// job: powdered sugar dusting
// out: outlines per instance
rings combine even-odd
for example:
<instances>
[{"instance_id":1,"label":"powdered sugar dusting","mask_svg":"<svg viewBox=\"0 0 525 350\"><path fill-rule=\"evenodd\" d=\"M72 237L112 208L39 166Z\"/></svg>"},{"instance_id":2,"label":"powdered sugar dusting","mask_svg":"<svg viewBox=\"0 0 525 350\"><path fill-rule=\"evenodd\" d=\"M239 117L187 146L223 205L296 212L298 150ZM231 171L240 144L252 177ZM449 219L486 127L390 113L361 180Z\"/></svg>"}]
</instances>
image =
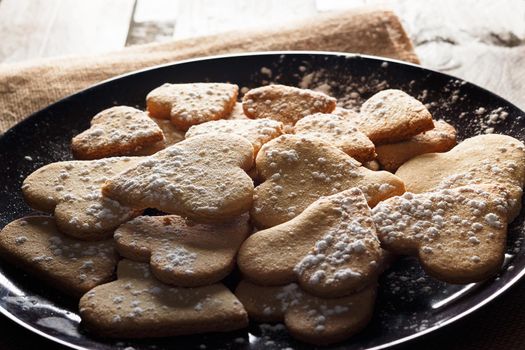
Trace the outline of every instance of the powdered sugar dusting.
<instances>
[{"instance_id":1,"label":"powdered sugar dusting","mask_svg":"<svg viewBox=\"0 0 525 350\"><path fill-rule=\"evenodd\" d=\"M305 279L307 284L313 285L317 288L323 286L332 291L341 285L346 289L360 283L366 284L371 275L377 270L377 266L371 263L380 259L381 252L371 217L371 212L361 191L357 187L327 198L334 205L333 209L339 213L339 218L336 222L321 239L316 242L314 248L295 266L294 271L301 280Z\"/></svg>"}]
</instances>

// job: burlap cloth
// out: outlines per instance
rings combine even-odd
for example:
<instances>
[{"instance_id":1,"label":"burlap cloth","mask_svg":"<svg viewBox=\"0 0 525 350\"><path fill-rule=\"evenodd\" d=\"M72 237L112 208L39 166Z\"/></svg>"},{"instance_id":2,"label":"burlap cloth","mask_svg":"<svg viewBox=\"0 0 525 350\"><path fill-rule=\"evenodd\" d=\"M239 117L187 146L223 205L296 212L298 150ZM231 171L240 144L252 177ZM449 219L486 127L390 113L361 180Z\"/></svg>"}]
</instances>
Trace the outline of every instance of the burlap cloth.
<instances>
[{"instance_id":1,"label":"burlap cloth","mask_svg":"<svg viewBox=\"0 0 525 350\"><path fill-rule=\"evenodd\" d=\"M200 56L252 51L287 50L308 50L353 52L383 56L417 63L418 59L413 50L412 46L397 17L390 11L374 9L365 9L324 16L292 25L281 30L235 33L172 42L131 47L115 53L86 57L70 57L33 61L26 63L0 65L0 133L30 114L63 97L110 77L149 66ZM475 314L409 347L415 349L525 349L525 341L522 334L525 329L525 309L521 300L525 292L525 283L520 283L502 297ZM56 349L60 347L29 332L0 316L0 349Z\"/></svg>"}]
</instances>

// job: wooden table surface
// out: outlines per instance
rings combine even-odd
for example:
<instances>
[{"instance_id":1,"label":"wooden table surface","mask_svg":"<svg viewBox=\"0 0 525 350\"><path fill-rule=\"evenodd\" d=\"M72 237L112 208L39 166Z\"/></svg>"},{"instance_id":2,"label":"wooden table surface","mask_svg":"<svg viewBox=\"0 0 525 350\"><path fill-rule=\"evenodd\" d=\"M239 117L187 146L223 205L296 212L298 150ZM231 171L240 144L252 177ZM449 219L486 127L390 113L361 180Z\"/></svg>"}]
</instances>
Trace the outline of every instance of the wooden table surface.
<instances>
[{"instance_id":1,"label":"wooden table surface","mask_svg":"<svg viewBox=\"0 0 525 350\"><path fill-rule=\"evenodd\" d=\"M89 54L113 51L130 45L197 36L256 27L274 26L322 12L352 8L367 4L388 6L398 14L414 43L423 66L461 77L497 93L525 109L525 0L490 1L486 0L442 0L438 1L404 0L381 1L373 0L222 0L111 0L0 0L0 63L18 62L43 57L76 54ZM17 349L34 348L37 341L39 349L53 349L57 346L41 339L0 317L0 349ZM443 340L437 339L424 345L426 349L442 349ZM456 340L467 345L473 337L465 336ZM490 305L483 315L490 317Z\"/></svg>"}]
</instances>

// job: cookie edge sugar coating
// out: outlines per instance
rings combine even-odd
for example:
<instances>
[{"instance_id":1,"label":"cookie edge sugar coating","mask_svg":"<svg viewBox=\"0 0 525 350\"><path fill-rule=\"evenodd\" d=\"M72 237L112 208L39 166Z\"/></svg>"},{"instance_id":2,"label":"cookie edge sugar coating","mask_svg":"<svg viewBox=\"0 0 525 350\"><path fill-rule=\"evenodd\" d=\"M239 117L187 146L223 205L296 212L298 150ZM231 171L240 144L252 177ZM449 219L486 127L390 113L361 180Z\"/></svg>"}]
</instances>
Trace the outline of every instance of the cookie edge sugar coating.
<instances>
[{"instance_id":1,"label":"cookie edge sugar coating","mask_svg":"<svg viewBox=\"0 0 525 350\"><path fill-rule=\"evenodd\" d=\"M380 145L376 147L377 159L383 169L395 173L398 168L406 162L411 159L422 154L431 153L440 153L449 151L457 144L456 135L456 131L453 126L442 120L434 121L435 128L420 134L414 136L409 139L395 143Z\"/></svg>"},{"instance_id":2,"label":"cookie edge sugar coating","mask_svg":"<svg viewBox=\"0 0 525 350\"><path fill-rule=\"evenodd\" d=\"M225 120L245 120L250 119L244 112L241 102L236 102L230 114L224 117Z\"/></svg>"},{"instance_id":3,"label":"cookie edge sugar coating","mask_svg":"<svg viewBox=\"0 0 525 350\"><path fill-rule=\"evenodd\" d=\"M434 128L432 116L426 107L418 100L401 90L395 89L387 89L378 92L365 101L361 107L360 114L360 121L358 128L367 135L370 140L377 146L381 144L398 142ZM394 101L388 101L390 109L402 107L402 110L393 111L389 110L385 111L379 116L374 116L375 112L377 108L389 94L396 94ZM385 119L392 119L392 113L400 114L395 122L396 125L388 125L386 131L384 128ZM399 122L399 118L405 118L406 114L411 116L406 120ZM399 103L400 98L405 102L401 106ZM377 127L377 123L382 124L382 127ZM389 115L385 116L386 111ZM368 123L372 120L372 124Z\"/></svg>"},{"instance_id":4,"label":"cookie edge sugar coating","mask_svg":"<svg viewBox=\"0 0 525 350\"><path fill-rule=\"evenodd\" d=\"M384 248L394 253L417 256L420 263L427 274L437 279L448 283L461 284L480 282L498 273L501 269L505 254L508 218L511 213L513 199L510 192L501 186L489 185L470 185L455 188L414 194L408 192L403 195L390 198L379 204L373 211L379 238ZM491 232L479 232L483 227L474 229L475 221L471 227L462 228L465 243L471 244L472 251L469 255L468 263L465 262L467 247L454 248L449 246L443 248L439 246L454 244L462 244L456 237L451 237L451 241L440 242L436 243L420 239L411 239L412 232L404 233L401 238L391 237L392 227L383 225L385 212L393 202L395 208L405 208L403 203L419 197L418 200L425 200L432 196L446 196L459 195L465 197L463 205L467 205L480 211L480 215L484 216L484 211L489 207L499 214L495 215L492 210L485 216L484 223L492 228ZM486 217L491 213L496 218L499 231L495 229ZM491 239L495 240L484 249L475 250L479 244ZM462 225L461 221L468 216L458 216L456 225ZM471 242L467 231L471 231L475 240ZM488 204L477 197L481 197L491 201ZM446 254L452 250L457 251L458 254ZM500 222L498 216L504 219L504 223ZM486 254L480 254L482 250L486 251ZM442 232L437 231L438 238ZM442 248L444 253L439 253ZM454 213L458 212L456 207Z\"/></svg>"},{"instance_id":5,"label":"cookie edge sugar coating","mask_svg":"<svg viewBox=\"0 0 525 350\"><path fill-rule=\"evenodd\" d=\"M371 216L371 212L361 191L356 187L336 194L318 199L297 216L289 221L252 234L242 245L238 254L238 267L245 278L259 285L280 285L294 282L298 282L304 290L320 297L332 298L347 295L361 289L373 281L377 280L384 258ZM348 215L360 216L360 220L353 222L351 228L341 226ZM321 244L324 248L323 262L336 269L332 272L320 267ZM346 261L336 262L343 253L349 255ZM341 244L350 249L343 252L338 248ZM330 278L334 279L329 285L324 281ZM323 279L314 275L323 273ZM300 256L293 256L295 251ZM331 235L330 241L326 235Z\"/></svg>"},{"instance_id":6,"label":"cookie edge sugar coating","mask_svg":"<svg viewBox=\"0 0 525 350\"><path fill-rule=\"evenodd\" d=\"M180 130L176 128L176 126L172 124L170 120L156 118L149 116L149 118L155 122L162 131L164 135L164 140L160 146L163 146L157 150L159 150L175 144L184 140L185 131ZM152 154L147 154L150 155Z\"/></svg>"},{"instance_id":7,"label":"cookie edge sugar coating","mask_svg":"<svg viewBox=\"0 0 525 350\"><path fill-rule=\"evenodd\" d=\"M347 163L353 166L358 173L359 179L347 187L341 188L338 192L354 187L359 187L362 191L365 186L368 190L364 192L370 207L387 198L404 193L405 189L403 181L395 175L385 171L373 171L366 168L338 148L332 146L317 138L300 137L300 135L286 134L267 142L258 153L255 161L257 170L258 178L261 182L254 190L254 203L250 214L255 225L261 229L269 228L294 218L289 215L278 213L271 205L266 205L261 209L260 203L264 204L267 199L274 195L273 190L276 186L279 179L275 180L274 175L279 173L279 169L272 170L272 162L266 154L268 152L278 151L285 152L295 152L293 159L301 161L299 153L304 154L308 151L316 154L320 157L326 158L328 156L335 158L337 163ZM296 216L308 206L320 197L337 193L332 191L328 193L320 193L318 197L308 201L305 205L301 205L294 217ZM374 183L363 179L372 178L378 181L382 178L382 183ZM302 201L292 201L292 203L286 203L288 207L296 205ZM368 191L375 184L377 188L371 195ZM384 184L388 185L384 191L379 188ZM279 201L283 201L284 196L280 195ZM290 189L282 188L284 193ZM296 179L297 183L302 179ZM305 146L300 143L309 144Z\"/></svg>"},{"instance_id":8,"label":"cookie edge sugar coating","mask_svg":"<svg viewBox=\"0 0 525 350\"><path fill-rule=\"evenodd\" d=\"M91 207L103 208L99 212L100 215L105 214L103 210L107 209L100 206L99 200L106 200L113 206L118 206L122 211L127 213L121 219L115 220L112 225L97 226L97 221L88 227L84 227L71 209L70 201L65 198L56 198L49 195L55 185L50 182L43 183L42 173L50 171L55 173L55 176L62 178L62 170L66 171L67 180L69 177L69 172L79 165L89 165L91 170L94 165L99 166L104 163L111 162L121 162L130 164L122 167L132 166L144 158L138 157L115 157L92 160L79 160L63 161L47 164L35 170L24 179L22 187L22 194L27 204L32 208L41 211L53 214L55 217L57 226L61 232L69 236L82 240L98 240L108 238L112 236L113 232L120 224L140 214L142 210L139 210L124 206L115 201L103 196L102 192L100 192L100 198L90 199L91 194L87 194L82 199L82 203L92 203ZM78 179L78 188L87 185ZM88 211L79 208L83 215Z\"/></svg>"},{"instance_id":9,"label":"cookie edge sugar coating","mask_svg":"<svg viewBox=\"0 0 525 350\"><path fill-rule=\"evenodd\" d=\"M174 215L152 216L141 216L133 219L121 225L115 232L114 236L116 248L120 255L133 261L144 262L148 263L153 274L160 282L181 287L197 287L216 283L223 279L234 269L237 253L242 243L252 231L248 213L225 223L211 225L194 223L189 223L181 217ZM157 246L155 249L143 243L138 245L133 243L136 231L141 231L138 235L148 235L153 238L153 232L159 232L163 225L169 225L172 229L173 242L165 242L166 230L161 237L165 248L170 244L174 249L158 256L163 257L171 253L175 254L177 248L182 247L182 251L189 256L196 253L195 260L202 259L203 254L216 257L210 261L199 271L194 271L190 274L181 271L183 267L187 268L188 264L184 263L176 273L162 268L166 265L165 258L161 261L155 260L155 252L162 249ZM176 245L176 237L180 237L180 242Z\"/></svg>"},{"instance_id":10,"label":"cookie edge sugar coating","mask_svg":"<svg viewBox=\"0 0 525 350\"><path fill-rule=\"evenodd\" d=\"M155 122L145 112L129 106L115 106L101 111L94 116L91 121L90 127L74 137L71 142L71 149L75 159L82 160L91 160L103 158L132 155L138 151L149 148L164 140L163 132ZM98 119L103 118L122 118L124 116L112 117L110 113L121 113L119 114L131 113L135 114L152 128L154 132L150 135L141 137L136 136L131 138L126 142L115 141L111 143L107 139L108 135L101 135L107 140L103 144L98 146L90 144L89 136L93 136L91 130L97 126L104 130L110 127L107 123L111 123L110 119L105 122L99 122ZM111 128L106 131L111 131Z\"/></svg>"},{"instance_id":11,"label":"cookie edge sugar coating","mask_svg":"<svg viewBox=\"0 0 525 350\"><path fill-rule=\"evenodd\" d=\"M124 259L119 262L117 270L117 280L96 287L83 295L79 302L79 309L82 323L90 331L97 335L112 338L148 338L185 335L213 332L228 332L248 327L248 316L244 307L232 292L222 284L216 284L193 288L180 288L166 285L154 278L149 271L148 264L134 262ZM115 312L126 300L118 300L119 293L126 294L122 290L131 290L132 297L139 298L145 292L150 299L159 298L165 294L177 296L180 292L185 293L192 292L192 297L197 293L210 295L213 293L215 297L221 297L220 302L215 301L213 306L218 309L212 311L203 309L207 306L198 303L192 306L190 312L199 312L203 317L207 317L210 324L203 326L206 320L198 320L192 316L188 317L190 321L183 325L180 321L167 320L166 324L162 325L159 314L146 327L137 320L137 316L131 318L128 322ZM93 300L95 298L102 300L104 304L97 308ZM135 295L131 289L138 284L142 289L135 290L140 294ZM187 313L189 308L185 305L183 309ZM136 310L145 313L151 310ZM177 315L181 313L171 312L171 315ZM102 292L102 297L95 297ZM164 310L159 302L159 309ZM195 327L203 327L196 331ZM201 299L206 299L203 294ZM164 313L164 317L170 316Z\"/></svg>"},{"instance_id":12,"label":"cookie edge sugar coating","mask_svg":"<svg viewBox=\"0 0 525 350\"><path fill-rule=\"evenodd\" d=\"M231 133L244 137L251 142L254 148L254 154L257 154L261 147L266 143L284 133L283 128L284 127L283 123L269 118L259 119L248 119L224 119L211 121L191 126L187 131L185 135L186 139L200 135L204 135L212 133ZM257 135L252 134L248 135L243 134L243 124L251 124L258 127ZM229 123L233 127L237 127L237 130L219 130L215 128L226 128Z\"/></svg>"},{"instance_id":13,"label":"cookie edge sugar coating","mask_svg":"<svg viewBox=\"0 0 525 350\"><path fill-rule=\"evenodd\" d=\"M371 161L376 158L376 150L374 145L370 139L356 127L352 121L337 114L315 113L298 120L294 127L294 134L307 136L318 137L331 145L340 149L353 158L360 162L364 162ZM337 136L323 130L318 132L320 134L329 134L333 140L327 141L322 135L316 136L316 132L312 129L315 127L315 123L327 123L330 118L337 123L343 124L343 127L347 127L347 132L351 132L353 136L353 141L345 142L349 135L345 135L345 139L341 137L336 141Z\"/></svg>"},{"instance_id":14,"label":"cookie edge sugar coating","mask_svg":"<svg viewBox=\"0 0 525 350\"><path fill-rule=\"evenodd\" d=\"M54 228L56 234L70 240L76 240L61 233L56 227L53 217L45 216L28 216L13 221L6 225L0 232L0 256L9 263L18 267L26 271L31 275L44 282L48 285L76 298L80 298L85 293L91 289L99 285L110 282L114 279L114 274L118 261L118 254L114 249L112 266L102 278L98 282L94 282L90 277L93 275L87 276L91 284L80 284L76 281L67 280L64 275L59 276L52 274L57 272L62 274L64 270L55 271L41 266L37 263L28 261L25 259L30 257L27 252L23 252L22 257L11 250L11 245L8 241L11 235L15 235L15 245L31 243L24 232L20 230L20 226L24 227L32 224L33 221L48 221L46 228ZM79 244L85 244L102 243L102 241L96 242L89 242L78 240ZM25 239L27 240L22 243L18 243L16 239ZM75 270L73 274L80 274L79 270ZM25 221L27 223L22 226L21 223ZM62 266L67 269L69 266ZM108 243L112 240L106 240Z\"/></svg>"},{"instance_id":15,"label":"cookie edge sugar coating","mask_svg":"<svg viewBox=\"0 0 525 350\"><path fill-rule=\"evenodd\" d=\"M196 84L205 85L218 84L225 87L231 87L233 92L229 100L225 105L221 106L221 110L216 113L213 117L210 117L208 121L227 118L232 112L235 106L237 100L239 89L236 84L222 83L212 83L201 82L199 83L166 83L150 91L146 97L146 104L149 115L154 118L161 119L168 119L181 130L186 130L193 125L199 124L203 122L194 123L181 121L177 116L173 114L173 110L174 106L173 102L164 100L166 96L162 96L165 90L177 86L186 85L186 88ZM161 92L159 96L159 91Z\"/></svg>"},{"instance_id":16,"label":"cookie edge sugar coating","mask_svg":"<svg viewBox=\"0 0 525 350\"><path fill-rule=\"evenodd\" d=\"M252 119L269 118L282 122L283 124L292 126L300 119L305 116L319 112L324 113L331 113L336 107L336 99L321 92L308 89L303 89L286 85L275 84L255 88L248 91L244 96L242 101L242 105L245 115ZM288 104L296 101L290 101L290 97L297 97L297 95L311 99L305 109L313 109L305 113L303 109L300 116L294 115L281 116L278 112L272 111L257 111L254 107L254 97L259 103L268 104L266 101L271 101L270 105L275 104L275 100L281 99ZM305 103L304 98L299 102Z\"/></svg>"},{"instance_id":17,"label":"cookie edge sugar coating","mask_svg":"<svg viewBox=\"0 0 525 350\"><path fill-rule=\"evenodd\" d=\"M253 181L246 172L252 168L254 155L252 144L246 139L240 136L231 134L207 134L193 137L173 145L146 158L135 166L127 169L109 180L102 186L102 193L106 196L126 205L137 207L138 209L155 208L170 214L180 215L198 222L210 223L226 221L250 210L253 200ZM182 153L187 158L187 152L191 151L196 154L210 149L213 142L224 145L225 140L229 142L228 147L237 147L237 151L228 162L230 175L233 170L238 175L237 179L244 182L241 186L234 186L246 193L237 194L239 198L230 199L228 205L223 207L218 212L202 210L198 212L193 208L188 208L191 204L184 204L183 202L193 201L198 195L180 197L178 202L171 198L167 200L160 198L148 198L144 195L147 185L130 182L128 180L134 177L142 177L142 181L148 180L141 174L135 174L138 170L151 169L147 171L152 174L152 164L159 159L165 159L174 158L176 154ZM220 159L219 166L214 168L207 164L203 172L214 171L218 169L224 169L225 159ZM155 195L159 196L160 190L156 190ZM204 167L201 161L198 167ZM207 149L201 146L206 145Z\"/></svg>"},{"instance_id":18,"label":"cookie edge sugar coating","mask_svg":"<svg viewBox=\"0 0 525 350\"><path fill-rule=\"evenodd\" d=\"M472 184L491 183L505 186L512 185L523 189L525 182L525 145L520 141L510 136L497 134L475 136L462 141L449 151L442 153L428 153L413 158L405 163L396 171L395 175L402 179L405 184L407 191L415 193L426 192L442 188L452 188ZM514 164L512 168L509 164L510 171L514 173L518 172L516 176L507 176L503 181L496 176L501 172L501 168L495 169L491 167L498 156ZM519 215L521 201L518 201L517 206L515 206L509 222ZM472 179L463 178L464 174L474 170L477 176ZM482 166L491 168L492 173L488 175L480 174ZM512 153L508 151L509 146L513 148ZM465 182L454 183L459 179ZM521 161L521 166L515 163ZM521 192L516 196L521 198Z\"/></svg>"},{"instance_id":19,"label":"cookie edge sugar coating","mask_svg":"<svg viewBox=\"0 0 525 350\"><path fill-rule=\"evenodd\" d=\"M147 117L154 121L161 130L164 136L163 140L150 145L138 148L131 152L130 155L137 156L147 156L155 154L159 151L184 140L185 131L178 130L175 125L172 124L170 120L154 118L150 116Z\"/></svg>"},{"instance_id":20,"label":"cookie edge sugar coating","mask_svg":"<svg viewBox=\"0 0 525 350\"><path fill-rule=\"evenodd\" d=\"M269 287L259 286L244 280L236 288L235 293L246 309L250 318L258 322L283 322L292 336L297 339L315 345L328 345L343 341L353 336L365 328L372 318L375 305L377 285L373 283L357 293L340 298L325 299L313 296L303 291L295 284ZM325 308L334 311L333 315L320 315L327 324L322 325L317 332L313 326L317 322L314 311L310 316L304 307L309 304L314 304L313 310ZM347 317L352 317L353 323L348 323ZM353 312L357 306L360 312ZM312 329L305 329L310 324ZM344 310L345 306L349 307L349 310ZM334 316L339 318L331 320Z\"/></svg>"}]
</instances>

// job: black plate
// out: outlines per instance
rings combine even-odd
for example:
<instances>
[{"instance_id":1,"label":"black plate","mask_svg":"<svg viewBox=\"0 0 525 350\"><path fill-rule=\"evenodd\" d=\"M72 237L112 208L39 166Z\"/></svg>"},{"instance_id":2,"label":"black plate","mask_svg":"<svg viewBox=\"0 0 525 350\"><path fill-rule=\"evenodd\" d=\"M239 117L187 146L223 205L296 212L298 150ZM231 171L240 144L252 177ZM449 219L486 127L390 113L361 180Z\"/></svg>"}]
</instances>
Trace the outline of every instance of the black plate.
<instances>
[{"instance_id":1,"label":"black plate","mask_svg":"<svg viewBox=\"0 0 525 350\"><path fill-rule=\"evenodd\" d=\"M306 87L318 87L341 99L348 106L358 106L362 101L378 91L387 88L400 88L426 103L436 119L445 119L457 128L461 139L485 132L492 126L497 133L504 133L524 141L522 117L525 113L503 99L481 88L449 76L397 61L340 53L283 52L225 56L194 60L153 68L107 81L63 100L37 113L8 131L0 139L0 228L17 218L34 212L24 204L20 190L23 179L34 170L48 163L71 158L69 144L72 136L87 128L91 117L101 110L114 105L129 105L144 108L145 96L149 91L165 82L229 81L248 88L275 82ZM390 347L424 335L459 319L479 308L501 294L525 274L525 252L521 248L524 226L524 214L510 226L505 266L499 276L486 282L464 286L448 285L425 276L417 262L409 258L401 260L382 276L374 319L362 333L334 348L357 349ZM131 346L137 349L192 348L246 348L261 349L290 347L297 349L309 347L291 339L281 325L251 325L248 330L222 335L209 335L141 341L114 341L94 338L82 330L75 302L44 286L14 267L2 262L0 269L0 312L27 328L50 339L75 348L95 348L104 349ZM491 114L508 114L506 119L497 119L495 125L487 125Z\"/></svg>"}]
</instances>

